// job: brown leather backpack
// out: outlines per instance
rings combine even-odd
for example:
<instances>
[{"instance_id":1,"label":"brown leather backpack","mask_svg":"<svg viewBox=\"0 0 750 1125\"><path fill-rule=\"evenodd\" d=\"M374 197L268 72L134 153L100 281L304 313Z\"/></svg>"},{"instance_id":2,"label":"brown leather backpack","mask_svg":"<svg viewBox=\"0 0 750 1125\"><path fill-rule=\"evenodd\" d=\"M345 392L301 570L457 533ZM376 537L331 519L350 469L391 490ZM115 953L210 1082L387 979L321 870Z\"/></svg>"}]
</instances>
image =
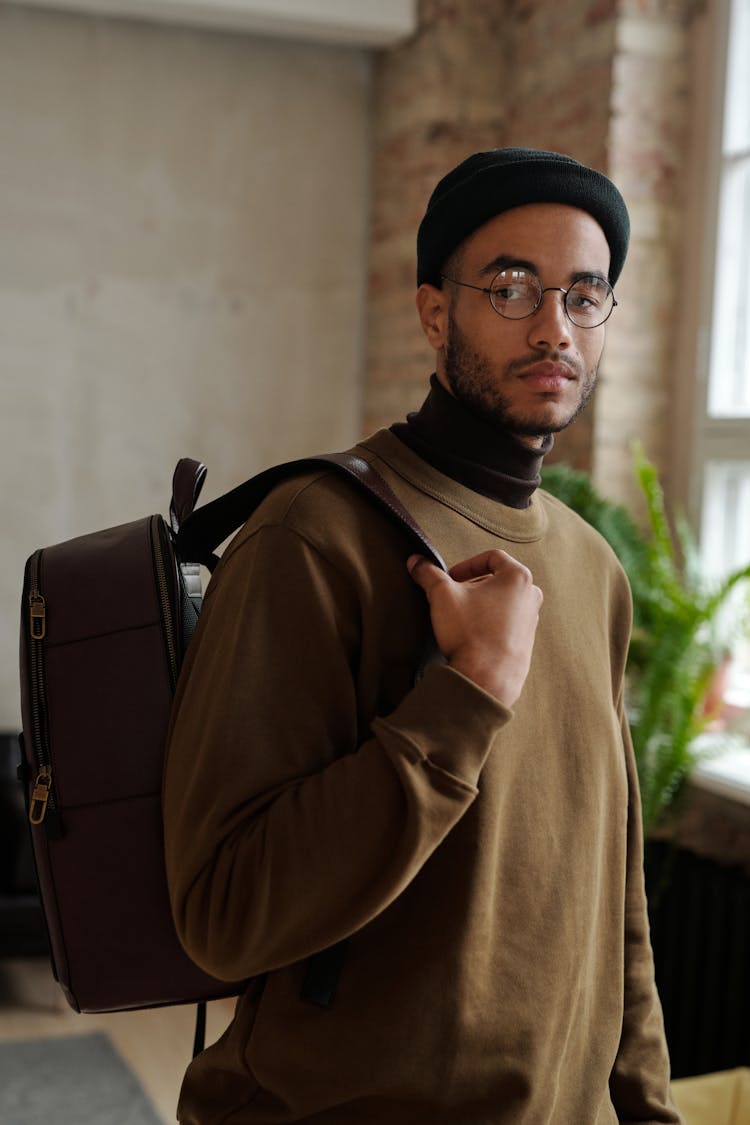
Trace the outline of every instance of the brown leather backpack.
<instances>
[{"instance_id":1,"label":"brown leather backpack","mask_svg":"<svg viewBox=\"0 0 750 1125\"><path fill-rule=\"evenodd\" d=\"M35 551L26 564L21 626L22 767L40 895L47 925L53 972L73 1009L100 1012L206 1000L235 993L240 986L208 977L182 950L171 919L163 855L161 793L164 746L177 675L201 606L199 563L214 568L216 547L241 525L275 484L286 477L320 467L343 474L401 526L412 547L442 566L442 560L379 474L363 459L347 454L331 454L275 466L200 509L193 511L207 472L202 464L185 458L175 468L169 524L159 514ZM326 997L326 988L313 985L313 994Z\"/></svg>"}]
</instances>

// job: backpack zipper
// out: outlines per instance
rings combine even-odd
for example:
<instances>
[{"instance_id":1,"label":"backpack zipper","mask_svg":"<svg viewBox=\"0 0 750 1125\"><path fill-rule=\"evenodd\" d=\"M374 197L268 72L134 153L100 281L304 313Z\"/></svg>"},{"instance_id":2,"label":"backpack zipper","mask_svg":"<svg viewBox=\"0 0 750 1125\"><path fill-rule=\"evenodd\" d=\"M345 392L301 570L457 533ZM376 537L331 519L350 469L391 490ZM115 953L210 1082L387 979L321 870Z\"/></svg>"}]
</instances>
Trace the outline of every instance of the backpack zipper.
<instances>
[{"instance_id":1,"label":"backpack zipper","mask_svg":"<svg viewBox=\"0 0 750 1125\"><path fill-rule=\"evenodd\" d=\"M162 518L156 514L151 521L151 539L155 574L157 583L162 625L166 648L171 686L173 693L176 687L179 669L179 661L176 637L176 616L173 605L173 586L168 577L168 563L171 570L172 556L167 539L168 532Z\"/></svg>"},{"instance_id":2,"label":"backpack zipper","mask_svg":"<svg viewBox=\"0 0 750 1125\"><path fill-rule=\"evenodd\" d=\"M29 820L32 825L39 825L47 819L45 827L50 835L59 834L59 823L53 783L53 776L47 719L45 666L43 641L46 635L47 619L46 601L40 590L40 573L42 550L37 550L29 560L29 575L27 600L28 610L31 733L32 752L37 763L37 772L33 785L29 806Z\"/></svg>"},{"instance_id":3,"label":"backpack zipper","mask_svg":"<svg viewBox=\"0 0 750 1125\"><path fill-rule=\"evenodd\" d=\"M40 587L41 549L30 557L27 602L28 617L31 730L31 745L37 768L29 804L29 822L34 825L44 824L48 835L55 836L60 834L59 816L53 782L53 774L47 717L44 643L47 627L47 605ZM165 542L166 530L160 516L153 516L150 527L153 560L157 586L161 619L172 691L176 688L179 664L175 627L175 616L166 560L172 559L169 545Z\"/></svg>"}]
</instances>

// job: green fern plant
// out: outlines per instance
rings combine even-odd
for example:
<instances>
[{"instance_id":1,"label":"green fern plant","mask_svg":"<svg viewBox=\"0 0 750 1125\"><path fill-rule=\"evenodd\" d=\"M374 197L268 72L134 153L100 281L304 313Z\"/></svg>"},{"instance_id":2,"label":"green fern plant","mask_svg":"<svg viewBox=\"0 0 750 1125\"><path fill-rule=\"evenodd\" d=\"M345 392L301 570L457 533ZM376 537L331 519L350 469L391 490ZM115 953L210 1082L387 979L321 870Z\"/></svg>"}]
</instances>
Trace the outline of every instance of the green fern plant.
<instances>
[{"instance_id":1,"label":"green fern plant","mask_svg":"<svg viewBox=\"0 0 750 1125\"><path fill-rule=\"evenodd\" d=\"M703 704L716 670L726 655L727 643L722 611L735 586L750 578L750 564L737 569L719 584L709 584L701 568L696 544L685 519L677 519L675 540L666 515L663 492L655 469L638 445L634 449L636 475L647 507L648 533L644 534L623 506L608 501L597 492L587 474L556 463L543 470L543 487L572 508L603 535L615 551L629 578L633 594L634 622L628 657L628 712L639 776L645 833L651 831L676 797L684 781L701 756L695 741L712 717Z\"/></svg>"}]
</instances>

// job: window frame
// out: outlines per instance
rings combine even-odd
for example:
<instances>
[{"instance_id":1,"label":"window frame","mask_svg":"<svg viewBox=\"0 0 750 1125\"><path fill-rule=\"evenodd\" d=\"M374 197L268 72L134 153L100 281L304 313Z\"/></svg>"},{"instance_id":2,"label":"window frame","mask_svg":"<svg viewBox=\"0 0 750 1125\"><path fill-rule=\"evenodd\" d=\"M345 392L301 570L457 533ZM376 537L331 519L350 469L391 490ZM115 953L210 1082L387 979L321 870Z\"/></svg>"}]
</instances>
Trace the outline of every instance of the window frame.
<instances>
[{"instance_id":1,"label":"window frame","mask_svg":"<svg viewBox=\"0 0 750 1125\"><path fill-rule=\"evenodd\" d=\"M709 493L711 476L721 476L719 465L750 463L750 416L715 416L710 413L710 367L711 363L722 175L726 163L723 149L732 3L736 0L716 0L696 19L693 29L691 72L694 80L694 117L688 161L682 270L677 281L682 295L679 335L674 351L673 393L675 430L668 488L672 503L686 512L699 540L710 524L712 498ZM750 755L736 746L724 757L711 759L693 772L693 783L710 790L720 784L724 793L750 805ZM714 570L708 549L704 558L710 572ZM710 294L699 280L710 277Z\"/></svg>"},{"instance_id":2,"label":"window frame","mask_svg":"<svg viewBox=\"0 0 750 1125\"><path fill-rule=\"evenodd\" d=\"M724 152L724 139L732 8L748 0L721 0L709 7L714 18L713 41L713 65L703 68L704 86L706 81L713 92L709 114L709 133L703 139L704 158L707 176L704 191L704 234L702 261L695 264L700 276L711 278L710 300L697 301L697 367L696 436L693 475L696 494L693 499L693 514L698 517L703 506L704 482L704 466L711 461L746 460L750 457L750 415L713 415L710 410L711 389L710 384L714 329L714 306L716 295L716 260L719 252L721 191L723 180L735 159ZM697 518L694 526L701 526Z\"/></svg>"}]
</instances>

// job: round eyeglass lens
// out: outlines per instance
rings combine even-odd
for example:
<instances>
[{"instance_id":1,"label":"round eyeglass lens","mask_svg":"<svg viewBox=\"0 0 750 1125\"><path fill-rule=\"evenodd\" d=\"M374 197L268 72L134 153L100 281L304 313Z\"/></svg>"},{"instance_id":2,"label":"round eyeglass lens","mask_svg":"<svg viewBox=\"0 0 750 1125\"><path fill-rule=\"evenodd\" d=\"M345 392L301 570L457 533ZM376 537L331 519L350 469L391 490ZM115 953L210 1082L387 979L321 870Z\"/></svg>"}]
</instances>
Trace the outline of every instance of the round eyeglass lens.
<instances>
[{"instance_id":1,"label":"round eyeglass lens","mask_svg":"<svg viewBox=\"0 0 750 1125\"><path fill-rule=\"evenodd\" d=\"M607 320L614 306L614 295L611 287L604 279L593 276L580 279L571 286L565 297L565 305L568 316L575 325L586 328L599 326Z\"/></svg>"},{"instance_id":2,"label":"round eyeglass lens","mask_svg":"<svg viewBox=\"0 0 750 1125\"><path fill-rule=\"evenodd\" d=\"M493 279L490 286L490 300L494 309L499 315L511 319L522 319L532 314L539 305L542 294L541 284L535 274L519 268L509 268L498 273Z\"/></svg>"}]
</instances>

